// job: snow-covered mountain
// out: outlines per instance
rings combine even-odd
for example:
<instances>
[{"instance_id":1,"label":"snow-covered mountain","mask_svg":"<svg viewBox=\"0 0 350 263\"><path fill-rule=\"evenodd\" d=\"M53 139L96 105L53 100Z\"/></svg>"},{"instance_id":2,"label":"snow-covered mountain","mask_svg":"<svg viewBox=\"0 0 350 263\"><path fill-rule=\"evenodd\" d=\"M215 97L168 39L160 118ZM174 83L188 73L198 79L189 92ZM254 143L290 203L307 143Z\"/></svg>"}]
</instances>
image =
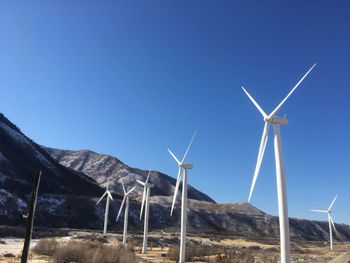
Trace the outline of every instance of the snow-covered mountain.
<instances>
[{"instance_id":1,"label":"snow-covered mountain","mask_svg":"<svg viewBox=\"0 0 350 263\"><path fill-rule=\"evenodd\" d=\"M75 151L54 149L45 147L45 150L55 159L61 164L67 167L83 173L89 176L98 182L101 187L105 187L108 176L110 180L110 189L115 192L122 194L121 179L123 179L124 184L131 187L135 185L138 193L142 193L143 189L141 185L136 183L137 179L145 182L148 172L149 171L129 167L116 158L111 156L100 154L87 150ZM153 171L149 181L154 184L154 188L152 188L151 195L160 196L173 196L176 181L175 179L165 174L155 171ZM210 197L191 186L188 186L188 198L203 201L216 203ZM179 198L182 195L178 195ZM181 192L182 187L180 187Z\"/></svg>"},{"instance_id":2,"label":"snow-covered mountain","mask_svg":"<svg viewBox=\"0 0 350 263\"><path fill-rule=\"evenodd\" d=\"M32 187L35 171L38 169L42 170L42 176L39 191L40 195L52 195L49 199L52 204L57 203L55 196L61 195L60 200L65 199L69 196L83 196L96 197L103 193L103 189L91 178L82 173L73 170L61 165L52 158L48 153L35 143L28 138L13 124L2 114L0 114L0 216L0 223L18 223L21 217L21 213L26 210L26 206Z\"/></svg>"},{"instance_id":3,"label":"snow-covered mountain","mask_svg":"<svg viewBox=\"0 0 350 263\"><path fill-rule=\"evenodd\" d=\"M104 183L109 175L112 180L114 201L110 204L109 223L108 229L113 230L121 230L123 218L117 224L115 220L121 201L119 181L122 176L126 182L133 184L135 179L144 179L148 171L131 168L124 164L114 157L98 154L90 151L66 151L41 147L27 137L13 124L0 113L0 225L8 225L25 226L25 221L21 214L26 212L35 172L38 168L43 171L39 189L35 220L35 226L54 227L102 229L104 214L104 200L97 206L96 202L104 191ZM211 198L190 186L189 190L188 215L188 230L191 232L231 234L246 237L279 237L279 232L278 218L264 213L258 209L247 203L226 204L216 204ZM152 191L150 210L150 230L162 229L179 232L180 224L180 206L178 202L171 218L170 209L175 179L155 171L150 180L157 185ZM290 230L292 239L305 240L328 240L328 222L294 219L290 218ZM139 220L140 194L135 192L130 201L129 222L131 231L142 231L143 222ZM350 241L350 226L342 224L335 224L337 229L335 235L337 240Z\"/></svg>"}]
</instances>

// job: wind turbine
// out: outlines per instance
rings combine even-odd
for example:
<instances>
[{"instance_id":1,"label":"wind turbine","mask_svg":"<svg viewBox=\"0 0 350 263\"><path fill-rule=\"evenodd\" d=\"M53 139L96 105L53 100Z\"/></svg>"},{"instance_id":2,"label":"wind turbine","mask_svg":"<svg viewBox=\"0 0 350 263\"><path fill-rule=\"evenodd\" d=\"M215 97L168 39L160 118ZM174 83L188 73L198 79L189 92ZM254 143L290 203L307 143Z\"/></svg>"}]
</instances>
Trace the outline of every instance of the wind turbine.
<instances>
[{"instance_id":1,"label":"wind turbine","mask_svg":"<svg viewBox=\"0 0 350 263\"><path fill-rule=\"evenodd\" d=\"M109 201L114 199L112 197L112 196L109 190L109 176L107 180L107 185L105 193L102 196L97 202L96 205L106 196L106 203L105 214L104 225L103 234L106 234L107 232L108 217L109 207Z\"/></svg>"},{"instance_id":2,"label":"wind turbine","mask_svg":"<svg viewBox=\"0 0 350 263\"><path fill-rule=\"evenodd\" d=\"M169 153L170 153L177 163L179 167L176 185L170 215L172 216L177 194L181 179L181 174L182 170L184 170L184 174L182 186L182 195L181 218L181 229L180 250L179 263L184 263L185 261L185 249L186 237L187 209L187 180L188 170L193 168L193 164L185 164L185 160L193 140L196 134L196 132L192 137L192 138L183 158L181 162L177 159L175 155L168 149Z\"/></svg>"},{"instance_id":3,"label":"wind turbine","mask_svg":"<svg viewBox=\"0 0 350 263\"><path fill-rule=\"evenodd\" d=\"M118 221L120 214L125 203L126 200L125 210L124 221L123 239L123 245L126 245L127 235L128 218L129 202L129 195L136 187L135 185L130 191L126 192L124 184L122 179L121 179L124 195L124 197L121 204L117 217L116 222Z\"/></svg>"},{"instance_id":4,"label":"wind turbine","mask_svg":"<svg viewBox=\"0 0 350 263\"><path fill-rule=\"evenodd\" d=\"M268 116L258 104L242 86L242 88L246 94L263 116L265 123L260 145L255 171L249 195L248 202L250 202L251 197L258 175L268 138L268 132L270 124L272 124L274 129L274 147L275 155L276 173L278 197L279 220L280 232L281 263L290 263L290 240L288 216L287 198L285 178L285 173L281 141L280 130L280 126L284 126L288 125L288 119L285 117L279 117L275 116L277 112L283 104L299 85L315 66L315 63L293 88L277 107Z\"/></svg>"},{"instance_id":5,"label":"wind turbine","mask_svg":"<svg viewBox=\"0 0 350 263\"><path fill-rule=\"evenodd\" d=\"M332 207L334 203L337 198L337 195L336 195L328 209L329 210L310 210L314 212L319 212L326 213L328 214L328 218L330 235L330 246L331 250L333 250L333 246L332 231L332 225L335 231L337 231L335 227L334 223L331 216L331 207Z\"/></svg>"},{"instance_id":6,"label":"wind turbine","mask_svg":"<svg viewBox=\"0 0 350 263\"><path fill-rule=\"evenodd\" d=\"M139 183L144 186L143 196L141 208L140 213L140 219L141 221L143 210L144 205L146 202L145 208L144 227L143 245L142 250L142 254L146 254L147 252L147 247L148 229L149 211L150 191L153 186L154 188L154 184L148 183L151 172L151 170L149 170L149 172L145 182L139 181L141 180L135 180Z\"/></svg>"}]
</instances>

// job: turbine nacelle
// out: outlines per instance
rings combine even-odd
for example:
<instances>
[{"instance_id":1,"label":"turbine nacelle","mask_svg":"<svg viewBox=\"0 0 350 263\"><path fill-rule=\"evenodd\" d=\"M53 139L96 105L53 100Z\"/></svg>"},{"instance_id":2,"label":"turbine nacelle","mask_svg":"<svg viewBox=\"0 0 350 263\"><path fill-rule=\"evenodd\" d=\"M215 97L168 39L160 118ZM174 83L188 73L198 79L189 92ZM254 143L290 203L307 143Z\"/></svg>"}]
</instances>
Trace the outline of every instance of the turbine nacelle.
<instances>
[{"instance_id":1,"label":"turbine nacelle","mask_svg":"<svg viewBox=\"0 0 350 263\"><path fill-rule=\"evenodd\" d=\"M193 164L183 164L181 167L184 169L193 169Z\"/></svg>"},{"instance_id":2,"label":"turbine nacelle","mask_svg":"<svg viewBox=\"0 0 350 263\"><path fill-rule=\"evenodd\" d=\"M278 124L280 126L286 126L288 125L288 121L287 117L282 117L274 116L270 122L272 124Z\"/></svg>"}]
</instances>

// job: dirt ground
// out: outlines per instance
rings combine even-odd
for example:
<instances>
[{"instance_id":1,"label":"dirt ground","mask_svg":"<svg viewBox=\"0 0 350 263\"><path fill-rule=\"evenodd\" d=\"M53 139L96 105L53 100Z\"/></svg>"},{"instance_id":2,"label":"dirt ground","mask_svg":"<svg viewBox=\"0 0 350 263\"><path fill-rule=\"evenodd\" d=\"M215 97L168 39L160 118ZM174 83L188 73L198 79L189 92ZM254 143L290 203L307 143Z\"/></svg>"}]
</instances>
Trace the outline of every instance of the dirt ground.
<instances>
[{"instance_id":1,"label":"dirt ground","mask_svg":"<svg viewBox=\"0 0 350 263\"><path fill-rule=\"evenodd\" d=\"M291 251L293 262L342 263L349 263L350 259L350 243L334 243L334 251L330 251L329 246L321 242L292 242L292 251ZM231 238L227 237L214 238L193 236L188 236L188 243L195 243L200 245L224 247L228 250L238 250L242 253L246 253L254 256L254 262L258 263L263 262L267 262L260 259L265 255L275 255L277 259L279 256L279 245L270 240L247 240L235 237ZM177 240L177 235L173 234L157 233L150 233L150 240L164 240L162 245L155 246L153 242L149 242L148 252L146 255L139 253L141 249L139 245L132 245L139 262L166 263L175 262L167 258L168 251L173 242ZM0 241L0 262L16 263L20 261L21 252L23 247L23 239L13 238L2 238ZM55 262L47 256L38 255L31 252L29 258L29 262L38 263L42 263ZM73 232L69 236L55 238L59 242L65 242L72 238L79 240L80 236L85 236L92 235L92 233L78 232ZM120 244L121 234L108 234L107 238L109 244L113 245ZM190 261L193 262L215 262L216 255L203 257L204 261ZM140 244L141 236L133 235L130 240L137 239ZM32 239L31 248L33 248L38 239Z\"/></svg>"}]
</instances>

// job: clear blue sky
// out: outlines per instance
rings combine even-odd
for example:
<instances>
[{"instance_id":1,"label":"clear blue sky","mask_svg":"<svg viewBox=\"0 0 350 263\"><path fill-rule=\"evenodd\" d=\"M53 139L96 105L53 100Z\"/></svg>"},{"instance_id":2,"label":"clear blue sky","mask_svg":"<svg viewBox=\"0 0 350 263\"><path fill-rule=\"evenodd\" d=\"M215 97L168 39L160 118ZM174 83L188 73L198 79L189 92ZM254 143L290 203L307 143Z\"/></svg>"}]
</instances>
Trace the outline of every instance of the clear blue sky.
<instances>
[{"instance_id":1,"label":"clear blue sky","mask_svg":"<svg viewBox=\"0 0 350 263\"><path fill-rule=\"evenodd\" d=\"M289 126L280 128L285 162L290 217L327 220L326 216L309 212L309 209L327 209L335 194L340 195L334 206L334 221L350 224L349 122L350 52L350 5L348 1L234 1L46 1L0 1L0 79L1 99L0 110L26 134L39 144L65 149L87 149L115 156L130 166L148 169L153 158L155 170L176 176L177 165L165 149L169 147L181 159L194 130L199 131L187 159L195 166L190 173L189 183L221 203L247 201L264 123L260 114L240 88L243 84L267 113L271 112L314 62L318 64L281 109L278 114L289 116ZM269 214L277 215L277 198L272 133L272 128L260 173L251 203Z\"/></svg>"}]
</instances>

